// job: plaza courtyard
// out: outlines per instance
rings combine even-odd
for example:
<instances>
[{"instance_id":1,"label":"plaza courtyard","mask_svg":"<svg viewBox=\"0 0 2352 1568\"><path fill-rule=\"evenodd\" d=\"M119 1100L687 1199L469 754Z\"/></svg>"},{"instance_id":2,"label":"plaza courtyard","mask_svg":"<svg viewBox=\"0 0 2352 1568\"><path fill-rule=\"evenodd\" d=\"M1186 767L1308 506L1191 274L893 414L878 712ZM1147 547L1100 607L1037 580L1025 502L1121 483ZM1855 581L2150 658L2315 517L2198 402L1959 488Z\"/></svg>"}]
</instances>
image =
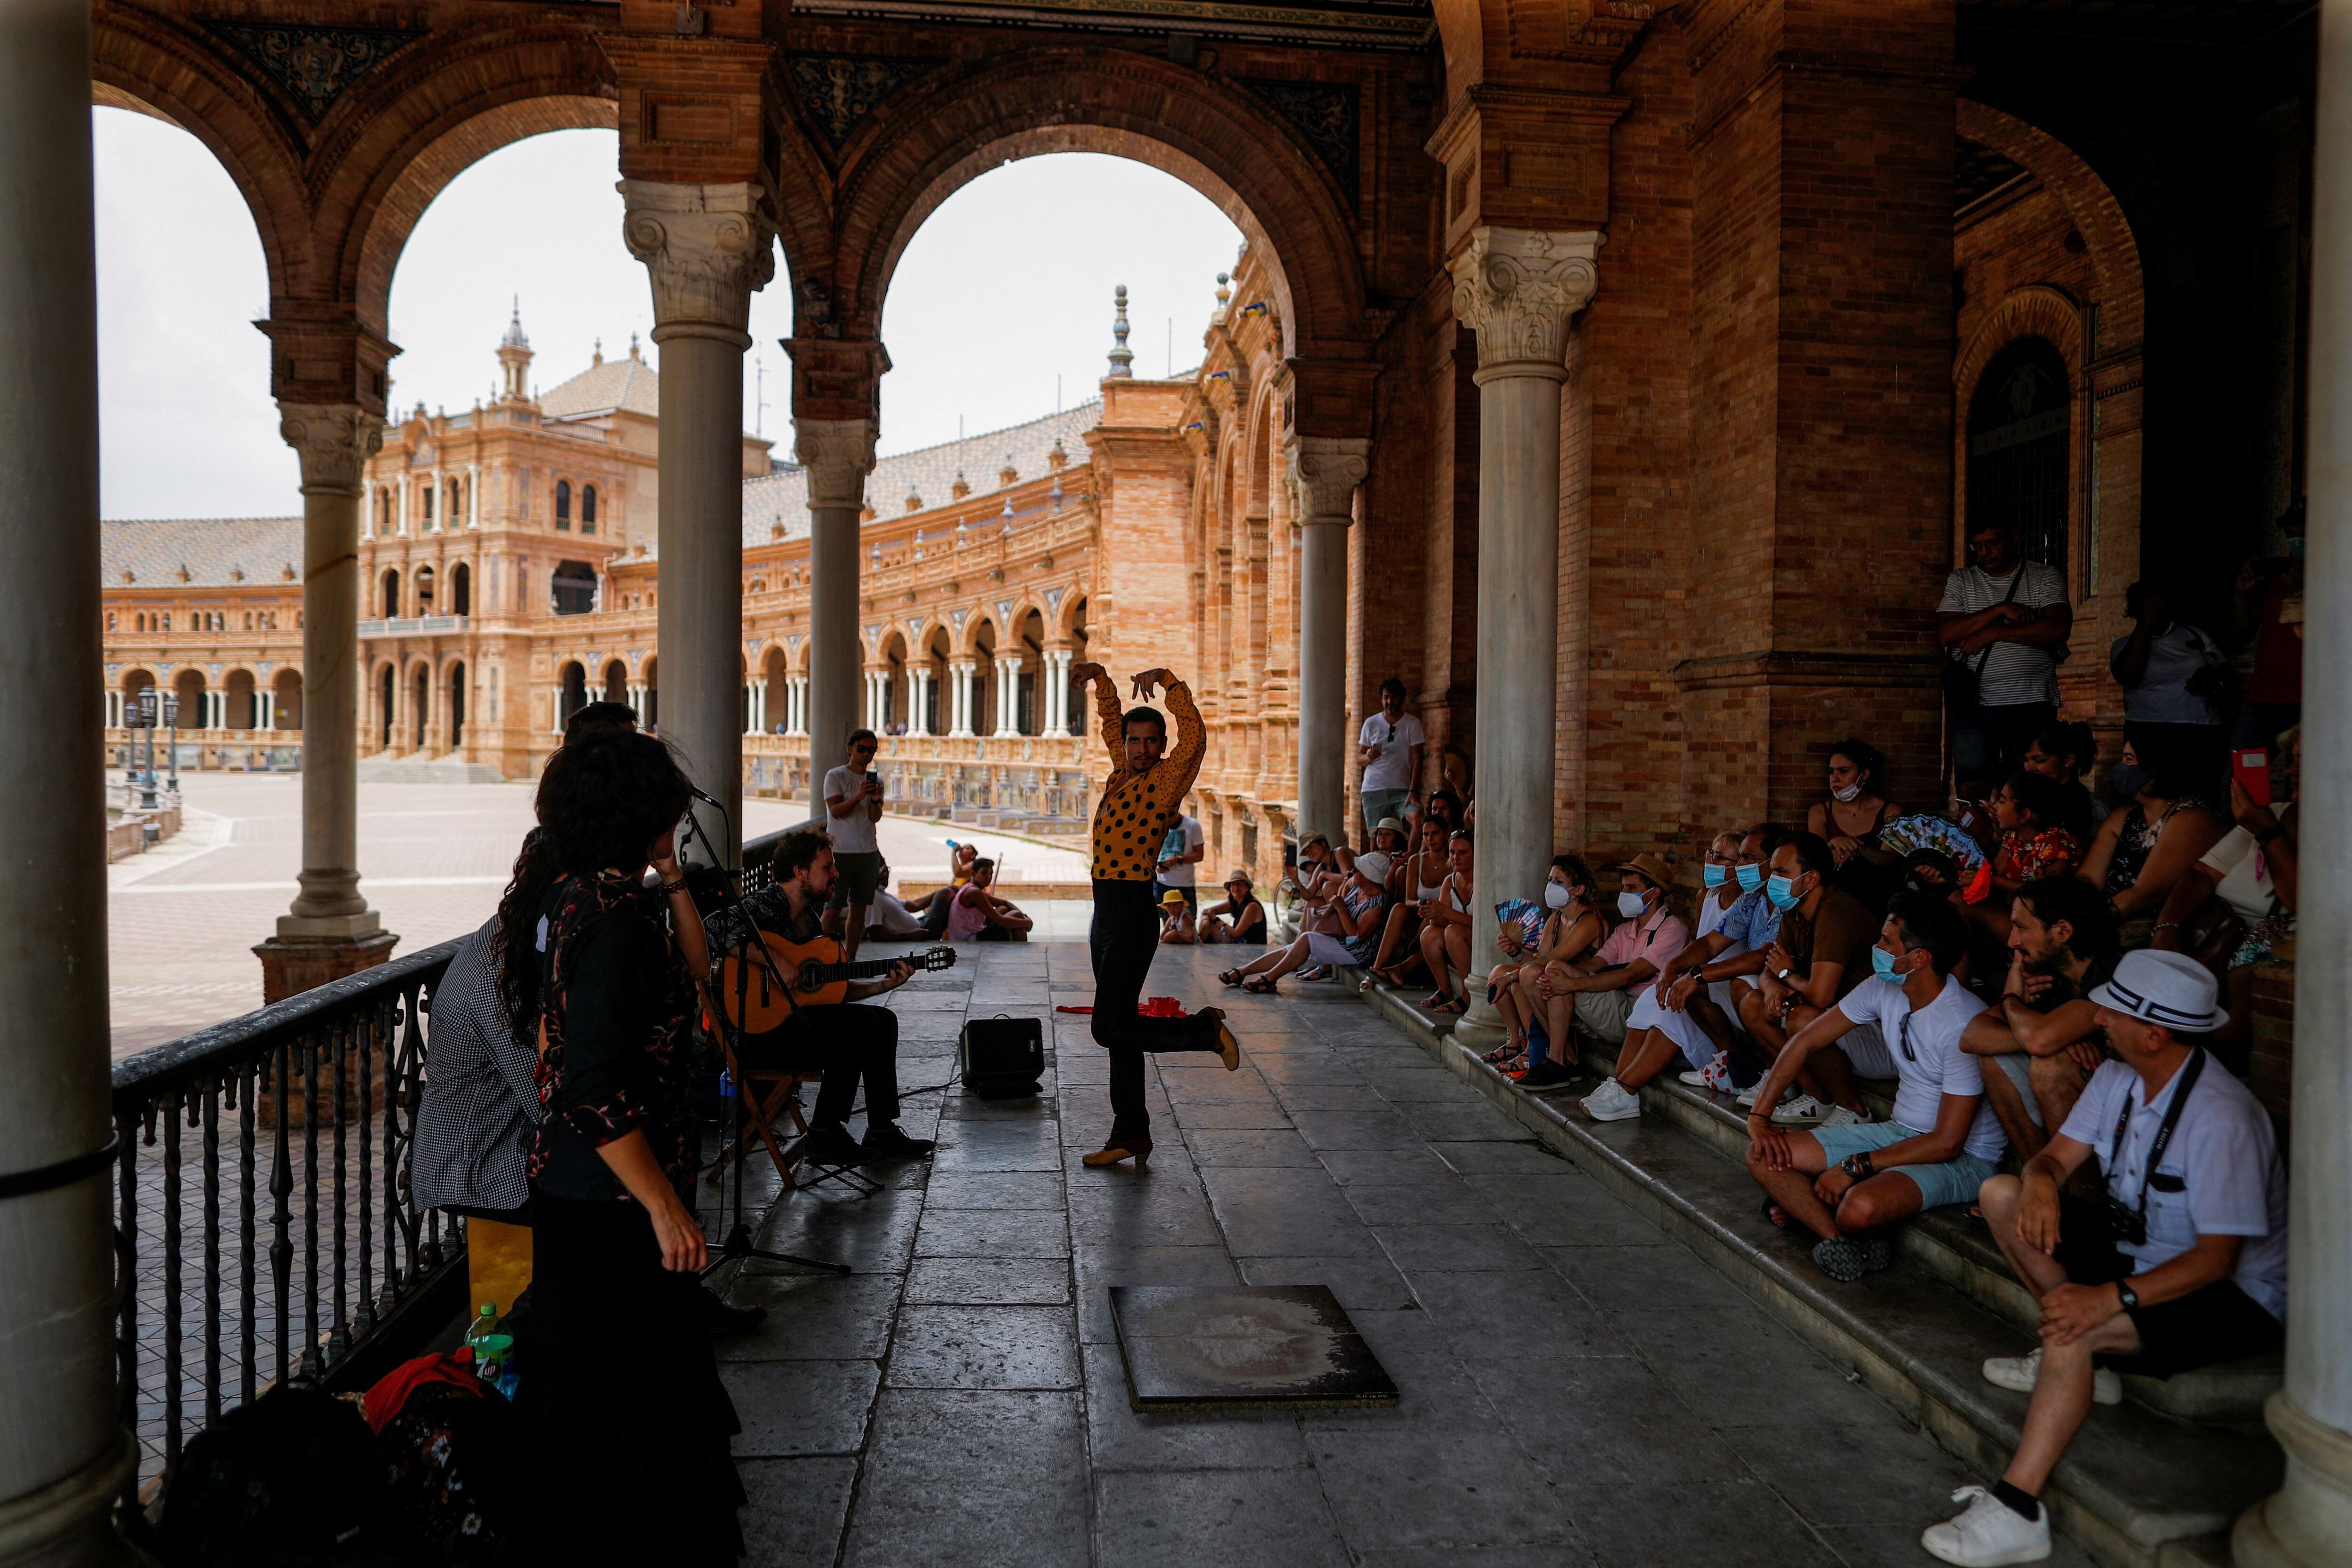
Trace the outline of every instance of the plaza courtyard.
<instances>
[{"instance_id":1,"label":"plaza courtyard","mask_svg":"<svg viewBox=\"0 0 2352 1568\"><path fill-rule=\"evenodd\" d=\"M963 1019L1003 1012L1049 1018L1049 1068L1040 1098L983 1101L958 1089L912 1098L903 1125L940 1143L929 1165L896 1165L886 1190L862 1199L823 1187L777 1200L761 1233L764 1244L851 1264L846 1279L749 1262L730 1294L770 1310L757 1333L721 1342L722 1366L746 1428L737 1442L751 1563L903 1568L954 1563L1235 1568L1536 1568L1540 1565L1917 1563L1919 1533L1969 1469L1593 1177L1538 1142L1344 985L1308 984L1274 1000L1224 994L1244 1053L1234 1074L1209 1057L1160 1057L1147 1086L1157 1145L1148 1168L1083 1169L1108 1124L1105 1060L1078 1015L1092 993L1083 944L980 947L896 994L904 1084L944 1084ZM1395 1408L1137 1415L1108 1308L1111 1284L1300 1284L1331 1288L1400 1389ZM1148 990L1207 1005L1220 953L1168 950ZM2087 1561L2062 1541L2053 1563Z\"/></svg>"}]
</instances>

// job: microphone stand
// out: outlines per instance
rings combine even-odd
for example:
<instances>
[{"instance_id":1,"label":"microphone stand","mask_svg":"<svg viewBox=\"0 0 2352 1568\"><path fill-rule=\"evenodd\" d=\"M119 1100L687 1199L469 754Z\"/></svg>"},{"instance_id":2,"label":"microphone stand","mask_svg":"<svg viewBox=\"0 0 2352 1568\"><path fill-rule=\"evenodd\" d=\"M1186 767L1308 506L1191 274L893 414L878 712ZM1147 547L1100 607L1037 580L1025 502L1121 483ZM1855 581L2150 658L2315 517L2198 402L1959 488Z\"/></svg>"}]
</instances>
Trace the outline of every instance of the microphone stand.
<instances>
[{"instance_id":1,"label":"microphone stand","mask_svg":"<svg viewBox=\"0 0 2352 1568\"><path fill-rule=\"evenodd\" d=\"M750 1231L744 1210L743 1169L749 1159L746 1099L749 1089L740 1078L743 1041L740 1020L746 1016L751 953L786 996L790 994L736 887L737 871L717 849L691 809L686 815L689 837L699 841L718 876L718 913L737 912L741 933L738 954L736 1012L730 1018L721 1005L715 1022L727 1042L734 1113L733 1222L698 1278L706 1278L727 1263L756 1258L848 1276L854 1272L851 1266L757 1247ZM693 794L725 816L725 808L698 789Z\"/></svg>"}]
</instances>

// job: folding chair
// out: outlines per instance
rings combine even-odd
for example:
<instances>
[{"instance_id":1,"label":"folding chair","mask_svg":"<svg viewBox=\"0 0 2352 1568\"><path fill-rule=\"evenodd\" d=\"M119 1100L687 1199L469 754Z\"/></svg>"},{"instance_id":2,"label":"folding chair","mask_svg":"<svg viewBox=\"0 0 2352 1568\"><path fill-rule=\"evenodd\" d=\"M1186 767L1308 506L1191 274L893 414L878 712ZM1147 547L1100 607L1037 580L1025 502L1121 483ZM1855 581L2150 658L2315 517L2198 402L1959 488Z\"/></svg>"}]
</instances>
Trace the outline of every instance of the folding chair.
<instances>
[{"instance_id":1,"label":"folding chair","mask_svg":"<svg viewBox=\"0 0 2352 1568\"><path fill-rule=\"evenodd\" d=\"M720 1030L719 1037L727 1069L743 1100L741 1111L746 1124L734 1143L713 1163L707 1178L716 1184L730 1160L748 1157L755 1135L764 1143L785 1194L798 1190L804 1184L794 1177L793 1165L803 1162L817 1173L807 1185L835 1180L865 1194L880 1189L855 1168L811 1161L796 1162L794 1154L810 1132L798 1099L800 1085L822 1081L822 1068L807 1068L743 1069L735 1054L730 1032ZM781 1110L789 1115L793 1135L789 1145L779 1142L772 1124Z\"/></svg>"}]
</instances>

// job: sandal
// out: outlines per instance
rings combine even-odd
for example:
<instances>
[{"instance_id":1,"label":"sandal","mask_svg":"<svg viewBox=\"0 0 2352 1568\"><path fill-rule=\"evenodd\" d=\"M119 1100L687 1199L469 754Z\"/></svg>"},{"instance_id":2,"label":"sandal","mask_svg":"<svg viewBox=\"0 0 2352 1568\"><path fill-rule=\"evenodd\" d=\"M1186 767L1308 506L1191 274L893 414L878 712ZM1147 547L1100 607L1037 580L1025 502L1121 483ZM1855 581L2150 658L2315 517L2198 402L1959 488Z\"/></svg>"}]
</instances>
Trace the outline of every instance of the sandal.
<instances>
[{"instance_id":1,"label":"sandal","mask_svg":"<svg viewBox=\"0 0 2352 1568\"><path fill-rule=\"evenodd\" d=\"M1448 993L1439 990L1433 992L1419 1004L1423 1009L1430 1011L1450 1011L1451 998Z\"/></svg>"},{"instance_id":2,"label":"sandal","mask_svg":"<svg viewBox=\"0 0 2352 1568\"><path fill-rule=\"evenodd\" d=\"M1499 1066L1516 1055L1524 1054L1520 1049L1506 1045L1496 1048L1482 1055L1479 1059L1489 1065Z\"/></svg>"},{"instance_id":3,"label":"sandal","mask_svg":"<svg viewBox=\"0 0 2352 1568\"><path fill-rule=\"evenodd\" d=\"M1247 977L1240 982L1240 987L1246 993L1258 995L1278 994L1276 983L1270 977L1261 974Z\"/></svg>"},{"instance_id":4,"label":"sandal","mask_svg":"<svg viewBox=\"0 0 2352 1568\"><path fill-rule=\"evenodd\" d=\"M1232 968L1220 973L1215 976L1220 983L1229 987L1241 984L1244 977L1241 968Z\"/></svg>"}]
</instances>

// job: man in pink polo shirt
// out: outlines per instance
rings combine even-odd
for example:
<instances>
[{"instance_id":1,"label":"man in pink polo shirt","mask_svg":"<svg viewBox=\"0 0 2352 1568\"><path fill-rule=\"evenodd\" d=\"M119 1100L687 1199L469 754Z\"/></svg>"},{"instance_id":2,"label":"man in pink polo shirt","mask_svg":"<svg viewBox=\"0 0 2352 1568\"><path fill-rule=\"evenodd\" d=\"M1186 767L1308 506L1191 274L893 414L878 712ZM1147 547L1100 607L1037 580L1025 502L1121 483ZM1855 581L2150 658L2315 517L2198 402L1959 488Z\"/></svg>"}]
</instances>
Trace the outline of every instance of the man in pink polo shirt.
<instances>
[{"instance_id":1,"label":"man in pink polo shirt","mask_svg":"<svg viewBox=\"0 0 2352 1568\"><path fill-rule=\"evenodd\" d=\"M1623 1043L1629 1016L1641 987L1656 980L1661 966L1681 952L1690 941L1687 926L1669 911L1664 896L1671 875L1657 856L1644 853L1608 868L1621 877L1616 903L1621 921L1591 958L1571 963L1549 965L1539 984L1549 996L1573 995L1575 1023L1596 1038L1612 1046ZM1552 1061L1542 1081L1535 1081L1538 1069L1521 1080L1522 1088L1539 1089L1566 1081L1573 1075Z\"/></svg>"}]
</instances>

